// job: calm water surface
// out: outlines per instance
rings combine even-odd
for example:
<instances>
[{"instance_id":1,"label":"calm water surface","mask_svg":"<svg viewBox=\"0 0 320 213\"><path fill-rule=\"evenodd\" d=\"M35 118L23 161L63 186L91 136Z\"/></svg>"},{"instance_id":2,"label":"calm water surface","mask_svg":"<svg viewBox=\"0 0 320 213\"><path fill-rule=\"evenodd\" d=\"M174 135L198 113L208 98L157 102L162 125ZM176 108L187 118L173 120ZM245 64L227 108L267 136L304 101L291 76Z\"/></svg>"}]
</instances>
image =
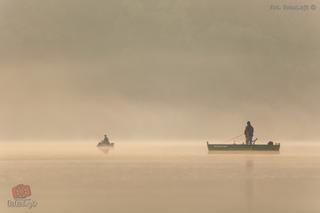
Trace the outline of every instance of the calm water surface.
<instances>
[{"instance_id":1,"label":"calm water surface","mask_svg":"<svg viewBox=\"0 0 320 213\"><path fill-rule=\"evenodd\" d=\"M100 213L115 213L119 212L128 213L157 213L220 212L236 212L240 213L253 212L265 212L316 213L320 212L320 146L315 143L305 143L297 144L283 143L279 154L253 153L233 154L208 154L205 143L193 142L184 143L172 142L135 143L131 142L117 143L114 149L108 150L102 150L95 147L95 142L84 142L52 143L0 143L0 212L32 212L51 213L55 212ZM31 199L37 201L38 205L34 209L20 208L8 208L7 201L12 199L11 188L20 183L30 185L32 193Z\"/></svg>"}]
</instances>

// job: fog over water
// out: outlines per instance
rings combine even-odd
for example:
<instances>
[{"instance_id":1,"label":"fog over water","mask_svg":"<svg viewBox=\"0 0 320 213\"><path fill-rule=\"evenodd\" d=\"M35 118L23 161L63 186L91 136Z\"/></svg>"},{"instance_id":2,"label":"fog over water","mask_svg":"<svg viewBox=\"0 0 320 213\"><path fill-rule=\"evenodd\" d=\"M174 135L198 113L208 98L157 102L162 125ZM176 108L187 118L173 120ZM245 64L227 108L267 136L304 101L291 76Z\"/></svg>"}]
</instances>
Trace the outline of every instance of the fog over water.
<instances>
[{"instance_id":1,"label":"fog over water","mask_svg":"<svg viewBox=\"0 0 320 213\"><path fill-rule=\"evenodd\" d=\"M24 140L93 140L108 131L117 140L179 140L183 139L198 140L209 138L225 139L241 133L247 120L251 120L256 130L256 135L265 140L314 140L318 139L320 99L319 94L319 45L320 31L318 11L272 11L269 6L280 2L247 0L239 2L176 0L149 1L141 0L115 0L99 1L68 0L24 1L0 0L0 137L1 141ZM280 1L289 4L298 2Z\"/></svg>"},{"instance_id":2,"label":"fog over water","mask_svg":"<svg viewBox=\"0 0 320 213\"><path fill-rule=\"evenodd\" d=\"M279 213L286 212L299 213L303 212L314 213L319 212L320 206L318 200L320 193L320 145L307 143L301 144L284 143L280 153L266 153L262 152L235 154L208 154L204 143L190 142L181 147L181 142L159 142L135 143L129 142L117 144L113 150L101 150L91 144L92 142L80 142L73 146L68 143L14 143L0 144L0 198L1 204L0 211L5 213L18 212L96 212L132 212L136 213L159 212L181 213L188 212L228 212L249 213L258 212L267 213L272 212ZM7 208L7 201L12 199L11 188L19 183L28 184L31 188L32 194L30 198L39 204L33 209L22 208Z\"/></svg>"},{"instance_id":3,"label":"fog over water","mask_svg":"<svg viewBox=\"0 0 320 213\"><path fill-rule=\"evenodd\" d=\"M320 151L319 136L320 122L319 71L320 59L320 1L283 1L148 0L0 0L0 213L18 212L53 213L59 212L82 213L193 213L197 212L240 213L318 213L320 209ZM242 133L248 119L253 124L259 144L270 140L281 143L280 153L256 152L209 154L205 142L220 143L245 142L243 137L236 140L226 140ZM32 195L26 198L39 203L34 209L8 207L14 200L12 188L20 184L30 185ZM278 4L314 4L313 10L274 10L269 7ZM100 149L95 146L106 132L115 145L114 149Z\"/></svg>"}]
</instances>

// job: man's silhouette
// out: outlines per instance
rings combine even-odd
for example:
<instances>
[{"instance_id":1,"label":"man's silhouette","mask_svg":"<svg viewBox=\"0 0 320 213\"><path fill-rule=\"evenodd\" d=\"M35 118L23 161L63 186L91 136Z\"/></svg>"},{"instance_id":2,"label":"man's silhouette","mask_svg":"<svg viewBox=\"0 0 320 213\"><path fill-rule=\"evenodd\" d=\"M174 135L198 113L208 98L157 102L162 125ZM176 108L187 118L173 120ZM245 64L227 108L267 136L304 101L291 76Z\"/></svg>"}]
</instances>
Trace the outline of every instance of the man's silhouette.
<instances>
[{"instance_id":1,"label":"man's silhouette","mask_svg":"<svg viewBox=\"0 0 320 213\"><path fill-rule=\"evenodd\" d=\"M108 138L106 134L104 136L103 143L110 144L109 138Z\"/></svg>"},{"instance_id":2,"label":"man's silhouette","mask_svg":"<svg viewBox=\"0 0 320 213\"><path fill-rule=\"evenodd\" d=\"M254 129L251 125L250 120L249 122L248 120L247 125L245 129L244 133L246 137L246 144L248 145L252 145L252 141L254 130Z\"/></svg>"}]
</instances>

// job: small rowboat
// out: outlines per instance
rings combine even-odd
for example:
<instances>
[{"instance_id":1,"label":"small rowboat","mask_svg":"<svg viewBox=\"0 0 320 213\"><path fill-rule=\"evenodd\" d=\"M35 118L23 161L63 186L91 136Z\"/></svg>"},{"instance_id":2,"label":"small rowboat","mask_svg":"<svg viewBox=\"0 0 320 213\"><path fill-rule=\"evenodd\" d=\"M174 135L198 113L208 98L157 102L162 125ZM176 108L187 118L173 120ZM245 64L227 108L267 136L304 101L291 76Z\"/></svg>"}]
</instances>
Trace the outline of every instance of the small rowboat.
<instances>
[{"instance_id":1,"label":"small rowboat","mask_svg":"<svg viewBox=\"0 0 320 213\"><path fill-rule=\"evenodd\" d=\"M209 144L209 142L207 142L207 147L209 151L279 151L280 149L280 144L278 143L273 144L273 142L269 142L268 144L254 144L250 145L244 144Z\"/></svg>"},{"instance_id":2,"label":"small rowboat","mask_svg":"<svg viewBox=\"0 0 320 213\"><path fill-rule=\"evenodd\" d=\"M114 145L114 143L110 143L100 142L97 144L97 147L113 147Z\"/></svg>"}]
</instances>

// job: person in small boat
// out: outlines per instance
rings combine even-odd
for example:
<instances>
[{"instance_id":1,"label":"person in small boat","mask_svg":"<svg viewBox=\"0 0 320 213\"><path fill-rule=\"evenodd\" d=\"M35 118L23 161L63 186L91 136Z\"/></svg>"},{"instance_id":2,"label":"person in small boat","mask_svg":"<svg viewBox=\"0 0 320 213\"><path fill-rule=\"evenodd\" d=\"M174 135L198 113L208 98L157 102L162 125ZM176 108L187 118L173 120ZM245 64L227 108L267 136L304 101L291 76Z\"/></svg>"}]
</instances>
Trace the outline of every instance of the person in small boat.
<instances>
[{"instance_id":1,"label":"person in small boat","mask_svg":"<svg viewBox=\"0 0 320 213\"><path fill-rule=\"evenodd\" d=\"M105 133L103 141L102 142L102 143L109 144L110 144L109 138L108 138L106 134Z\"/></svg>"},{"instance_id":2,"label":"person in small boat","mask_svg":"<svg viewBox=\"0 0 320 213\"><path fill-rule=\"evenodd\" d=\"M249 120L247 123L247 125L244 132L246 139L246 144L248 145L252 145L252 141L254 130L253 126L251 124Z\"/></svg>"}]
</instances>

